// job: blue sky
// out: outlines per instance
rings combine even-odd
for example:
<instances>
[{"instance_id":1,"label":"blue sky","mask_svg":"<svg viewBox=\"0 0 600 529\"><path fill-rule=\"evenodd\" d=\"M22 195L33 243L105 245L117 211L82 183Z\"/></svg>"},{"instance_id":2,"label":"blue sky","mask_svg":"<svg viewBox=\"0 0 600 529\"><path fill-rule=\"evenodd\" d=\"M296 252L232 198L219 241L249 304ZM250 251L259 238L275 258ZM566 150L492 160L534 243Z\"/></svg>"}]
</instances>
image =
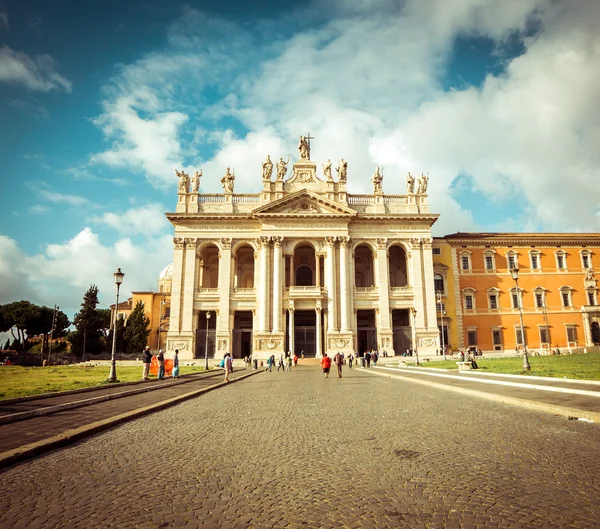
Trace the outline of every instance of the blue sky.
<instances>
[{"instance_id":1,"label":"blue sky","mask_svg":"<svg viewBox=\"0 0 600 529\"><path fill-rule=\"evenodd\" d=\"M429 172L431 209L442 214L433 232L437 235L458 231L599 231L600 55L600 3L594 0L573 2L549 0L327 0L297 3L274 1L169 2L125 1L92 2L0 1L0 181L3 203L0 231L0 304L24 298L75 313L89 284L98 284L103 305L113 301L112 272L120 266L125 273L124 291L154 289L159 271L172 260L172 230L163 213L174 210L176 199L175 169L203 170L201 191L221 192L220 178L228 165L236 169L236 192L259 192L262 159L296 154L297 137L309 130L315 138L311 156L317 161L347 159L350 193L371 193L370 178L376 166L384 167L384 193L403 193L405 172Z\"/></svg>"}]
</instances>

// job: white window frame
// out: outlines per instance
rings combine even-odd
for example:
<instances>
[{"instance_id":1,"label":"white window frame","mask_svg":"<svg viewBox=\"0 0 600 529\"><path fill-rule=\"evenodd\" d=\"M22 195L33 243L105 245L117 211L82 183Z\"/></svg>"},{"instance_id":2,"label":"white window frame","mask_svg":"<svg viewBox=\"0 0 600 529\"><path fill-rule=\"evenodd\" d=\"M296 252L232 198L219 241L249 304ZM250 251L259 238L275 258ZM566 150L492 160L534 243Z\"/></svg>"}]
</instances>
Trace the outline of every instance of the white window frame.
<instances>
[{"instance_id":1,"label":"white window frame","mask_svg":"<svg viewBox=\"0 0 600 529\"><path fill-rule=\"evenodd\" d=\"M568 271L567 260L567 253L563 250L558 250L555 252L556 270L560 272L564 272ZM561 269L559 266L559 256L562 256L563 265L564 265Z\"/></svg>"},{"instance_id":2,"label":"white window frame","mask_svg":"<svg viewBox=\"0 0 600 529\"><path fill-rule=\"evenodd\" d=\"M488 273L496 272L497 267L496 264L496 251L491 249L487 249L483 252L484 270L487 274ZM488 268L487 265L487 259L490 258L491 260L492 268Z\"/></svg>"},{"instance_id":3,"label":"white window frame","mask_svg":"<svg viewBox=\"0 0 600 529\"><path fill-rule=\"evenodd\" d=\"M529 250L530 268L531 270L540 271L541 271L542 267L541 266L541 252L538 250L531 250L530 252ZM534 256L536 258L538 267L534 268L533 263Z\"/></svg>"},{"instance_id":4,"label":"white window frame","mask_svg":"<svg viewBox=\"0 0 600 529\"><path fill-rule=\"evenodd\" d=\"M460 259L459 268L461 272L471 272L472 270L472 265L471 252L466 250L464 250L460 252L459 257ZM467 257L468 263L468 269L463 268L463 258Z\"/></svg>"},{"instance_id":5,"label":"white window frame","mask_svg":"<svg viewBox=\"0 0 600 529\"><path fill-rule=\"evenodd\" d=\"M495 350L503 350L504 344L504 342L503 331L501 327L492 327L491 330L491 339L492 349ZM495 332L499 333L500 339L500 343L496 344L494 341L494 334Z\"/></svg>"},{"instance_id":6,"label":"white window frame","mask_svg":"<svg viewBox=\"0 0 600 529\"><path fill-rule=\"evenodd\" d=\"M487 290L488 309L494 311L499 310L500 308L500 291L498 288L492 287ZM491 300L491 296L495 296L496 300L496 307L494 308L492 307Z\"/></svg>"},{"instance_id":7,"label":"white window frame","mask_svg":"<svg viewBox=\"0 0 600 529\"><path fill-rule=\"evenodd\" d=\"M518 255L517 251L511 250L506 253L506 260L507 270L511 270L512 268L510 264L510 261L511 257L514 261L515 268L519 268Z\"/></svg>"},{"instance_id":8,"label":"white window frame","mask_svg":"<svg viewBox=\"0 0 600 529\"><path fill-rule=\"evenodd\" d=\"M534 302L534 307L537 309L542 309L547 308L546 299L546 289L540 286L539 286L534 289L533 288ZM541 295L542 299L542 304L538 306L537 297L539 295Z\"/></svg>"},{"instance_id":9,"label":"white window frame","mask_svg":"<svg viewBox=\"0 0 600 529\"><path fill-rule=\"evenodd\" d=\"M444 298L446 295L446 281L443 273L438 272L434 272L434 289L437 296L437 292L441 292L441 294ZM442 283L442 287L444 287L440 290L439 291L436 287L435 289L436 283L436 278L437 276L441 277Z\"/></svg>"},{"instance_id":10,"label":"white window frame","mask_svg":"<svg viewBox=\"0 0 600 529\"><path fill-rule=\"evenodd\" d=\"M517 348L525 346L524 345L524 343L527 343L527 330L524 325L523 330L523 336L521 336L521 341L520 343L518 339L521 332L521 328L520 324L514 326L515 338L515 343Z\"/></svg>"},{"instance_id":11,"label":"white window frame","mask_svg":"<svg viewBox=\"0 0 600 529\"><path fill-rule=\"evenodd\" d=\"M468 288L463 289L462 294L463 303L463 307L465 311L470 313L476 311L476 295L475 297L476 290L470 287ZM467 296L471 296L472 300L472 308L470 309L467 308L467 304L466 302Z\"/></svg>"},{"instance_id":12,"label":"white window frame","mask_svg":"<svg viewBox=\"0 0 600 529\"><path fill-rule=\"evenodd\" d=\"M511 307L512 309L516 309L523 308L523 290L520 286L519 288L515 287L511 287L509 290L510 296L510 300ZM518 306L514 306L514 301L513 297L516 292L517 296L517 297L519 305Z\"/></svg>"},{"instance_id":13,"label":"white window frame","mask_svg":"<svg viewBox=\"0 0 600 529\"><path fill-rule=\"evenodd\" d=\"M592 257L592 252L589 250L585 249L580 251L580 256L582 268L584 271L590 268L593 268ZM585 266L584 260L584 256L586 256L588 261L588 266Z\"/></svg>"},{"instance_id":14,"label":"white window frame","mask_svg":"<svg viewBox=\"0 0 600 529\"><path fill-rule=\"evenodd\" d=\"M597 288L587 288L586 291L586 304L589 304L590 299L589 298L590 293L593 297L592 299L593 301L593 305L591 306L596 306L598 305Z\"/></svg>"},{"instance_id":15,"label":"white window frame","mask_svg":"<svg viewBox=\"0 0 600 529\"><path fill-rule=\"evenodd\" d=\"M549 348L550 344L550 343L547 339L546 341L542 340L542 332L545 331L546 333L546 337L548 340L550 336L549 331L549 325L543 324L538 324L538 334L539 336L540 348Z\"/></svg>"},{"instance_id":16,"label":"white window frame","mask_svg":"<svg viewBox=\"0 0 600 529\"><path fill-rule=\"evenodd\" d=\"M573 308L573 303L572 294L573 288L569 286L563 286L558 289L560 293L561 305L562 308L565 309ZM569 305L567 306L564 305L564 294L568 294L568 301Z\"/></svg>"},{"instance_id":17,"label":"white window frame","mask_svg":"<svg viewBox=\"0 0 600 529\"><path fill-rule=\"evenodd\" d=\"M565 329L567 345L569 347L577 347L578 341L577 324L565 323ZM569 340L569 329L572 329L575 335L575 340Z\"/></svg>"},{"instance_id":18,"label":"white window frame","mask_svg":"<svg viewBox=\"0 0 600 529\"><path fill-rule=\"evenodd\" d=\"M466 343L466 347L479 347L478 334L478 327L467 327L465 331L466 331L465 341ZM475 344L469 344L469 333L471 332L475 333Z\"/></svg>"}]
</instances>

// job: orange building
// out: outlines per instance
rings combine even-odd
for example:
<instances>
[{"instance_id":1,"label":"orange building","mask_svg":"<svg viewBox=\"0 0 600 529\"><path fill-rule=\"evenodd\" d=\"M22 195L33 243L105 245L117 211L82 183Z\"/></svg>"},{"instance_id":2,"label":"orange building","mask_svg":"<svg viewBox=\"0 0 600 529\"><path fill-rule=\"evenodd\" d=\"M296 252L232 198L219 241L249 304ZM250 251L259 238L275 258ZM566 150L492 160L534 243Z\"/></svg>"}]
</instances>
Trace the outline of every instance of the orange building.
<instances>
[{"instance_id":1,"label":"orange building","mask_svg":"<svg viewBox=\"0 0 600 529\"><path fill-rule=\"evenodd\" d=\"M520 351L525 345L530 352L545 352L550 349L570 349L600 344L600 308L598 304L598 286L592 269L600 264L600 234L476 233L456 233L435 239L433 247L441 248L439 258L451 271L453 288L446 288L446 306L454 304L453 318L446 318L445 324L450 327L450 336L456 335L456 348L461 350L473 348L489 351ZM516 282L511 273L511 268L519 269ZM524 337L521 333L521 313L523 320Z\"/></svg>"}]
</instances>

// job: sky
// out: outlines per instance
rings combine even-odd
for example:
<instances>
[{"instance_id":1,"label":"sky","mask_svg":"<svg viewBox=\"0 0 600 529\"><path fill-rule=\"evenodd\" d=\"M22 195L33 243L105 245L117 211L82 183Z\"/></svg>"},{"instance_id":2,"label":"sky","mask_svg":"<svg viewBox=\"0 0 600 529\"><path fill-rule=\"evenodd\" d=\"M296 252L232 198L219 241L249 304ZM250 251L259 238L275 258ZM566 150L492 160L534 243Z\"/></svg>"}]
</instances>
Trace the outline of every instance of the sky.
<instances>
[{"instance_id":1,"label":"sky","mask_svg":"<svg viewBox=\"0 0 600 529\"><path fill-rule=\"evenodd\" d=\"M84 293L91 284L99 286L101 306L109 306L115 295L113 272L119 267L126 273L121 293L156 289L159 272L173 259L173 229L163 213L175 210L177 186L175 169L202 170L201 192L222 193L220 179L228 166L234 168L237 193L261 192L261 164L266 156L296 159L298 137L310 131L313 136L311 158L316 161L347 159L349 193L372 193L371 176L378 165L384 169L383 191L388 194L404 194L406 173L429 173L429 209L441 215L432 232L438 236L458 231L520 231L599 232L600 221L600 2L594 0L330 0L287 2L279 0L163 1L0 0L0 304L23 299L49 306L58 305L71 317L79 308Z\"/></svg>"}]
</instances>

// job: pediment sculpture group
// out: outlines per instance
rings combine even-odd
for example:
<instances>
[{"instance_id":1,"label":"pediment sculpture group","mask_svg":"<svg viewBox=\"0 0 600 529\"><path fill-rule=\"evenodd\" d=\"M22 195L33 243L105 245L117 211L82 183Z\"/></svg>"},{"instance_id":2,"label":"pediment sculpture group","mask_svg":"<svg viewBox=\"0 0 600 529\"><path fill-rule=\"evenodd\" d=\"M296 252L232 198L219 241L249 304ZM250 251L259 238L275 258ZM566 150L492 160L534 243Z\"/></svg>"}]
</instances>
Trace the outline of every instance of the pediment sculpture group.
<instances>
[{"instance_id":1,"label":"pediment sculpture group","mask_svg":"<svg viewBox=\"0 0 600 529\"><path fill-rule=\"evenodd\" d=\"M283 181L288 169L289 158L285 162L281 156L275 165L268 154L262 165L262 179L271 181L274 166L276 170L276 181ZM176 168L175 172L178 178L178 193L189 193L191 188L191 193L198 193L202 171L196 171L191 177L184 171L179 171ZM406 179L406 194L427 195L429 177L423 173L417 180L408 172ZM230 194L234 191L235 175L228 166L225 174L220 180L225 193ZM383 194L382 184L383 178L383 173L378 166L372 177L373 190L374 194ZM310 161L310 145L305 136L301 136L298 147L301 159ZM347 182L347 173L348 163L342 158L338 163L336 170L338 174L338 181L343 183ZM322 166L324 175L328 182L333 182L332 171L332 163L329 158Z\"/></svg>"}]
</instances>

